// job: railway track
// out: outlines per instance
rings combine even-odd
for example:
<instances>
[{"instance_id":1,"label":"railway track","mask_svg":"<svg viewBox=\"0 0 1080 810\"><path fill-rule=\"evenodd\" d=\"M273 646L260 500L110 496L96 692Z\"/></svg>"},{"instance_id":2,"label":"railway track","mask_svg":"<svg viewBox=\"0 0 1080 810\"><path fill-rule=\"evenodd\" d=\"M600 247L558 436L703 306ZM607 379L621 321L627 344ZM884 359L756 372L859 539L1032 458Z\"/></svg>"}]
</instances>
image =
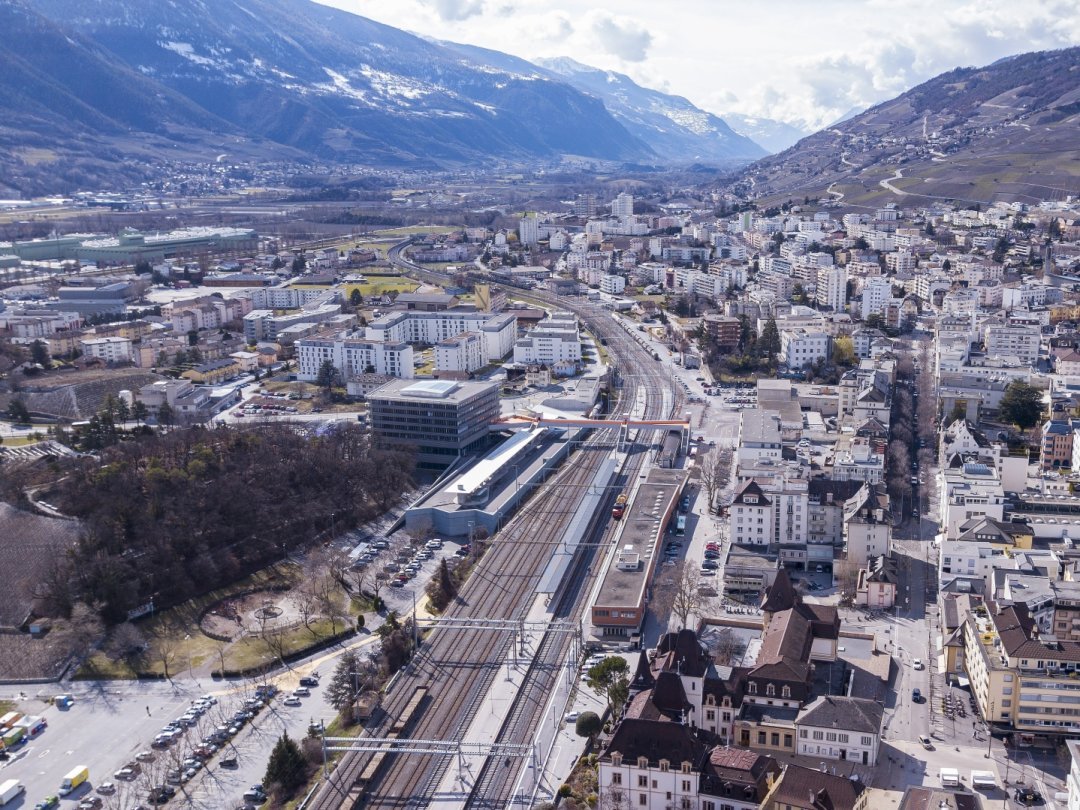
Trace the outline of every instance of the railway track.
<instances>
[{"instance_id":1,"label":"railway track","mask_svg":"<svg viewBox=\"0 0 1080 810\"><path fill-rule=\"evenodd\" d=\"M527 674L496 739L500 743L528 743L539 723L570 650L571 640L562 634L547 633L541 641ZM639 354L634 365L644 371L646 399L645 414L646 418L659 418L672 415L662 413L664 384L670 383L663 371L655 370L655 361L631 338L610 320L591 324L595 332L627 355L623 359ZM554 613L560 619L580 619L585 609L592 582L599 573L592 564L597 548L606 548L615 530L614 526L605 521L593 531L601 535L600 544L586 543L581 548L587 552L573 562L571 583L562 592ZM517 784L521 762L500 763L489 757L478 775L465 807L481 810L506 807ZM642 450L628 460L625 478L633 481L645 463L648 454ZM672 409L676 411L681 407L681 398L674 395ZM586 317L585 312L578 312L579 317Z\"/></svg>"},{"instance_id":2,"label":"railway track","mask_svg":"<svg viewBox=\"0 0 1080 810\"><path fill-rule=\"evenodd\" d=\"M522 619L535 597L535 590L555 545L575 513L584 489L610 451L610 437L597 433L571 455L557 476L532 498L496 538L446 615L492 619ZM410 738L447 740L463 737L500 668L512 636L507 632L435 629L408 668L395 681L383 704L384 718L370 732L370 736L385 736L421 688L430 701L414 721ZM445 774L451 759L353 753L345 755L309 808L313 810L350 810L357 806L376 808L417 808L425 806ZM643 349L611 319L585 307L568 306L562 299L546 302L574 311L608 342L609 349L626 368L639 368L645 373L626 377L621 409L628 415L641 389L645 391L646 417L662 417L663 390L676 390ZM568 636L548 633L542 640L499 736L499 742L528 741L571 642ZM569 567L569 584L562 590L556 610L557 618L579 618L593 577L591 564L597 545L584 544ZM509 795L518 769L487 762L468 801L484 801L475 807L493 807ZM416 271L394 251L390 263ZM642 452L631 466L633 475L645 461ZM601 516L610 508L610 497L600 507Z\"/></svg>"},{"instance_id":3,"label":"railway track","mask_svg":"<svg viewBox=\"0 0 1080 810\"><path fill-rule=\"evenodd\" d=\"M596 437L571 454L577 462L565 467L502 531L479 563L446 615L502 619L518 619L535 593L535 587L550 557L552 543L544 541L564 528L574 514L566 493L583 489L608 451ZM414 725L410 737L422 739L451 739L466 729L498 671L511 638L509 632L434 630L416 657L397 679L382 706L386 717L371 732L371 736L384 736L418 687L427 687L431 701ZM351 808L361 799L367 807L414 807L425 793L424 786L433 779L429 763L402 757L392 758L363 796L352 789L371 756L367 754L346 754L310 807L320 810Z\"/></svg>"}]
</instances>

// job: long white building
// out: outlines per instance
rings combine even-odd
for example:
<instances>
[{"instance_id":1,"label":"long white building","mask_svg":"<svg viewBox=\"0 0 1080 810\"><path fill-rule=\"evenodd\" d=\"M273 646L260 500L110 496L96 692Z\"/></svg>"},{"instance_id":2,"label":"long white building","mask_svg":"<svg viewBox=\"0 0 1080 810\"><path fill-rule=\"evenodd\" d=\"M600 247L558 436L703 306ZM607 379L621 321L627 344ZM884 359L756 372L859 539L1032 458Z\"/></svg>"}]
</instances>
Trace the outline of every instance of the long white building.
<instances>
[{"instance_id":1,"label":"long white building","mask_svg":"<svg viewBox=\"0 0 1080 810\"><path fill-rule=\"evenodd\" d=\"M449 310L437 312L406 311L389 313L377 319L367 326L365 335L368 340L379 342L436 344L466 332L474 332L480 334L483 344L483 357L485 362L497 361L506 356L514 346L517 329L516 316L508 314L496 314L466 310L462 311Z\"/></svg>"},{"instance_id":2,"label":"long white building","mask_svg":"<svg viewBox=\"0 0 1080 810\"><path fill-rule=\"evenodd\" d=\"M367 373L371 373L409 379L414 378L413 348L404 342L378 341L356 337L339 339L303 339L296 342L296 353L299 366L297 376L299 380L312 381L317 379L320 367L328 359L346 382Z\"/></svg>"}]
</instances>

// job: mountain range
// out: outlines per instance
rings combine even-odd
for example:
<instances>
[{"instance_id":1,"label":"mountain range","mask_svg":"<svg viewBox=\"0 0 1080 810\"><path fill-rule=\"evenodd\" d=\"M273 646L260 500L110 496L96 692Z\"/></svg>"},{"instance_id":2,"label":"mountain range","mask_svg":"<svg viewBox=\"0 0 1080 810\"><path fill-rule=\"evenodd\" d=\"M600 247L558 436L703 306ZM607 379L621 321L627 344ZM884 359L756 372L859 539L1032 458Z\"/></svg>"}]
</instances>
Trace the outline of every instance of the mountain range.
<instances>
[{"instance_id":1,"label":"mountain range","mask_svg":"<svg viewBox=\"0 0 1080 810\"><path fill-rule=\"evenodd\" d=\"M830 198L852 205L876 205L889 201L916 203L938 199L981 204L999 199L1022 200L1055 199L1080 192L1080 47L1012 56L984 67L963 67L938 76L894 98L804 138L789 149L750 165L740 176L739 186L756 198L768 201L808 196Z\"/></svg>"},{"instance_id":2,"label":"mountain range","mask_svg":"<svg viewBox=\"0 0 1080 810\"><path fill-rule=\"evenodd\" d=\"M645 90L621 76L615 88L599 87L586 68L557 72L493 51L436 43L362 17L305 0L0 0L0 100L8 115L0 130L0 193L30 193L136 179L152 163L226 155L436 169L484 162L544 160L566 155L658 165L707 161L747 161L766 154L760 147L683 99Z\"/></svg>"}]
</instances>

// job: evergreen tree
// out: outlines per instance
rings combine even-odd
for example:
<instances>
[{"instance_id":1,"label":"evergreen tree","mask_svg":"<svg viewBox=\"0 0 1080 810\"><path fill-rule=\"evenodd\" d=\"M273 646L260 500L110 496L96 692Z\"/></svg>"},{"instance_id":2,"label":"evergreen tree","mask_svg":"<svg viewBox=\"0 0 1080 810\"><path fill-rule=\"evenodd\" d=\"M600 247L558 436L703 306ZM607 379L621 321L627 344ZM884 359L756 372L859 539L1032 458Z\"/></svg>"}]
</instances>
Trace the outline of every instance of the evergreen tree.
<instances>
[{"instance_id":1,"label":"evergreen tree","mask_svg":"<svg viewBox=\"0 0 1080 810\"><path fill-rule=\"evenodd\" d=\"M360 292L359 288L354 288L350 294L349 300L351 305L355 307L360 306L363 302L363 298Z\"/></svg>"},{"instance_id":2,"label":"evergreen tree","mask_svg":"<svg viewBox=\"0 0 1080 810\"><path fill-rule=\"evenodd\" d=\"M763 328L760 336L757 342L757 347L760 353L771 362L775 360L781 349L781 340L777 324L774 317L770 317Z\"/></svg>"},{"instance_id":3,"label":"evergreen tree","mask_svg":"<svg viewBox=\"0 0 1080 810\"><path fill-rule=\"evenodd\" d=\"M318 370L316 378L316 384L324 388L329 392L337 379L338 373L331 360L327 359L322 362Z\"/></svg>"},{"instance_id":4,"label":"evergreen tree","mask_svg":"<svg viewBox=\"0 0 1080 810\"><path fill-rule=\"evenodd\" d=\"M175 413L172 407L166 402L161 405L158 411L158 423L162 425L171 425L175 420Z\"/></svg>"},{"instance_id":5,"label":"evergreen tree","mask_svg":"<svg viewBox=\"0 0 1080 810\"><path fill-rule=\"evenodd\" d=\"M136 400L131 409L131 416L139 423L144 422L148 415L148 410L145 404L140 400Z\"/></svg>"},{"instance_id":6,"label":"evergreen tree","mask_svg":"<svg viewBox=\"0 0 1080 810\"><path fill-rule=\"evenodd\" d=\"M353 704L359 688L359 680L358 676L359 662L354 652L347 650L341 655L332 677L324 691L326 702L343 715Z\"/></svg>"},{"instance_id":7,"label":"evergreen tree","mask_svg":"<svg viewBox=\"0 0 1080 810\"><path fill-rule=\"evenodd\" d=\"M305 782L307 777L305 760L298 744L285 733L279 739L271 754L264 777L263 782L269 787L275 786L280 795L288 796Z\"/></svg>"},{"instance_id":8,"label":"evergreen tree","mask_svg":"<svg viewBox=\"0 0 1080 810\"><path fill-rule=\"evenodd\" d=\"M24 402L18 398L10 400L7 410L8 417L13 421L19 423L28 423L31 419L30 414Z\"/></svg>"},{"instance_id":9,"label":"evergreen tree","mask_svg":"<svg viewBox=\"0 0 1080 810\"><path fill-rule=\"evenodd\" d=\"M1023 432L1037 424L1043 412L1043 396L1041 390L1020 380L1014 380L1007 388L1002 398L999 408L1002 418L1014 424Z\"/></svg>"},{"instance_id":10,"label":"evergreen tree","mask_svg":"<svg viewBox=\"0 0 1080 810\"><path fill-rule=\"evenodd\" d=\"M51 366L51 356L49 352L48 346L44 341L36 340L31 345L31 358L33 362L47 368Z\"/></svg>"}]
</instances>

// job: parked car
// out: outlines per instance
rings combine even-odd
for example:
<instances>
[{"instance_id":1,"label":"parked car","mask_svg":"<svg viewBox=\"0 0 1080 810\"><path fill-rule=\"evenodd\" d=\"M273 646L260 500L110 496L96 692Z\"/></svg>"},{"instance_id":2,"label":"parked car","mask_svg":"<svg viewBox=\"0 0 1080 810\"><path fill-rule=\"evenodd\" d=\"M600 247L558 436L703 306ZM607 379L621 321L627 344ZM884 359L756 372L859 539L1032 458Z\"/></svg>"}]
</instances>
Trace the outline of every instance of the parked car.
<instances>
[{"instance_id":1,"label":"parked car","mask_svg":"<svg viewBox=\"0 0 1080 810\"><path fill-rule=\"evenodd\" d=\"M580 715L580 713L575 711L576 712L570 712L564 715L564 722L568 723L572 723L576 722Z\"/></svg>"},{"instance_id":2,"label":"parked car","mask_svg":"<svg viewBox=\"0 0 1080 810\"><path fill-rule=\"evenodd\" d=\"M912 692L912 701L916 703L920 703L922 699L921 689L915 687Z\"/></svg>"},{"instance_id":3,"label":"parked car","mask_svg":"<svg viewBox=\"0 0 1080 810\"><path fill-rule=\"evenodd\" d=\"M309 697L311 693L309 689L305 686L300 686L292 691L292 696L303 697Z\"/></svg>"},{"instance_id":4,"label":"parked car","mask_svg":"<svg viewBox=\"0 0 1080 810\"><path fill-rule=\"evenodd\" d=\"M912 663L913 669L918 670L923 670L923 663L920 658L915 658Z\"/></svg>"},{"instance_id":5,"label":"parked car","mask_svg":"<svg viewBox=\"0 0 1080 810\"><path fill-rule=\"evenodd\" d=\"M934 750L933 744L931 740L928 736L924 735L919 735L918 740L924 749L929 750Z\"/></svg>"},{"instance_id":6,"label":"parked car","mask_svg":"<svg viewBox=\"0 0 1080 810\"><path fill-rule=\"evenodd\" d=\"M300 679L299 683L301 687L316 687L319 685L319 681L315 678L310 676L305 676Z\"/></svg>"},{"instance_id":7,"label":"parked car","mask_svg":"<svg viewBox=\"0 0 1080 810\"><path fill-rule=\"evenodd\" d=\"M299 706L303 703L300 698L294 695L289 695L291 696L286 697L283 703L286 706L292 707Z\"/></svg>"}]
</instances>

